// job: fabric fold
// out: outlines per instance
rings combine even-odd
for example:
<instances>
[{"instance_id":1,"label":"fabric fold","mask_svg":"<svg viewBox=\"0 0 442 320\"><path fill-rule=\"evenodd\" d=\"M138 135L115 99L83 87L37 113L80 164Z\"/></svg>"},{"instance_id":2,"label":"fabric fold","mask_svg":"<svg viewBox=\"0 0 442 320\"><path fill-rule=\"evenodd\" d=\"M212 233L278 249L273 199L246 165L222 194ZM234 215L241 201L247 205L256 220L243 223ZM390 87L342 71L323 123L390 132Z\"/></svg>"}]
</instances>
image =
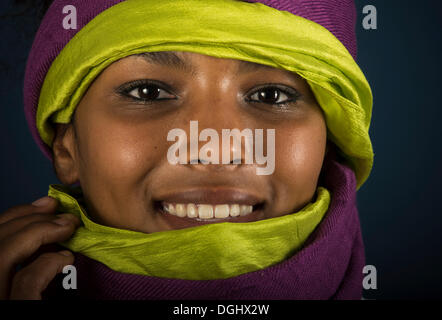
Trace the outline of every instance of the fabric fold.
<instances>
[{"instance_id":1,"label":"fabric fold","mask_svg":"<svg viewBox=\"0 0 442 320\"><path fill-rule=\"evenodd\" d=\"M274 218L245 223L218 223L183 229L158 232L149 234L109 227L95 223L87 215L85 210L70 193L80 196L80 188L70 192L69 187L58 185L51 185L48 195L60 201L58 211L76 214L81 219L82 224L68 241L61 244L65 247L102 263L114 271L140 275L193 280L223 279L265 268L284 260L298 251L306 239L321 221L329 206L330 194L325 188L318 188L316 200L298 212Z\"/></svg>"}]
</instances>

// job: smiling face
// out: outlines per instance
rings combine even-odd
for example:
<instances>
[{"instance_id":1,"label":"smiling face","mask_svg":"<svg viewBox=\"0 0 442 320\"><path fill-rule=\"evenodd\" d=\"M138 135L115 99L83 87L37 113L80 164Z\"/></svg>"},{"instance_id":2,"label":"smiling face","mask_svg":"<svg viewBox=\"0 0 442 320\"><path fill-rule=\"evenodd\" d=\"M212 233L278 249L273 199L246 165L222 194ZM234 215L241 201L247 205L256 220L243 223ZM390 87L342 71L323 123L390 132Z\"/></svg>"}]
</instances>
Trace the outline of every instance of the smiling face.
<instances>
[{"instance_id":1,"label":"smiling face","mask_svg":"<svg viewBox=\"0 0 442 320\"><path fill-rule=\"evenodd\" d=\"M94 221L104 225L149 233L193 226L204 223L253 221L280 216L298 211L314 198L326 148L326 127L323 115L306 81L296 74L287 71L238 60L217 58L189 52L164 52L130 56L111 64L91 85L76 109L73 123L66 125L58 124L53 146L55 167L59 179L67 185L79 180L82 187L87 212ZM174 143L167 141L168 131L179 127L189 134L189 123L193 120L198 121L199 131L210 127L221 135L222 129L275 129L275 169L271 175L256 175L257 164L171 164L167 158L168 149ZM211 213L215 219L200 219L210 217Z\"/></svg>"}]
</instances>

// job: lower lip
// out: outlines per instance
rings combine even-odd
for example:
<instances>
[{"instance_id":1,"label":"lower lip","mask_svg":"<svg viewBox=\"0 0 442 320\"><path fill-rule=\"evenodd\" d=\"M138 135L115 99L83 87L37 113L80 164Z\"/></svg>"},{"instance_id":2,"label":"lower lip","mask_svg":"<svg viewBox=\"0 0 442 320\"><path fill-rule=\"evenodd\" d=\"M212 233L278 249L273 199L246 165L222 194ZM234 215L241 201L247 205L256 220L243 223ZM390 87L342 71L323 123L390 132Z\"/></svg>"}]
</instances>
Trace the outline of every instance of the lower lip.
<instances>
[{"instance_id":1,"label":"lower lip","mask_svg":"<svg viewBox=\"0 0 442 320\"><path fill-rule=\"evenodd\" d=\"M179 217L168 213L161 209L158 209L159 213L164 221L173 229L180 229L210 224L226 222L237 223L253 222L264 219L264 213L262 209L257 209L248 214L244 216L231 217L223 218L203 219L184 217Z\"/></svg>"}]
</instances>

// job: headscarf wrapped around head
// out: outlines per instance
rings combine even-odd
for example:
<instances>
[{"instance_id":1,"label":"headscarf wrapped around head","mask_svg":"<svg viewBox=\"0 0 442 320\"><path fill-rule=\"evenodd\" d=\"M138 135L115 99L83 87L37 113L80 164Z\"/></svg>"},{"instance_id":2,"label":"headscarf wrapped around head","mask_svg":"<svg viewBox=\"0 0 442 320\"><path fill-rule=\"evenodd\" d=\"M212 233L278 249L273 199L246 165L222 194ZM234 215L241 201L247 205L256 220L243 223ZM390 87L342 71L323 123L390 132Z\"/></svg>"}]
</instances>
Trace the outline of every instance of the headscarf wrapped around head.
<instances>
[{"instance_id":1,"label":"headscarf wrapped around head","mask_svg":"<svg viewBox=\"0 0 442 320\"><path fill-rule=\"evenodd\" d=\"M244 60L283 69L297 73L307 81L325 115L329 138L339 149L355 172L358 188L364 183L370 173L373 162L373 152L368 130L371 118L372 96L369 84L355 61L356 45L354 33L355 12L353 1L321 0L312 1L300 0L268 0L247 2L231 0L145 0L77 1L55 0L45 17L35 39L27 64L24 90L25 112L34 137L46 155L51 158L51 148L54 135L54 123L69 123L79 102L94 79L110 64L127 56L146 52L165 51L188 51L216 57ZM75 5L78 17L78 30L65 30L62 25L64 5Z\"/></svg>"}]
</instances>

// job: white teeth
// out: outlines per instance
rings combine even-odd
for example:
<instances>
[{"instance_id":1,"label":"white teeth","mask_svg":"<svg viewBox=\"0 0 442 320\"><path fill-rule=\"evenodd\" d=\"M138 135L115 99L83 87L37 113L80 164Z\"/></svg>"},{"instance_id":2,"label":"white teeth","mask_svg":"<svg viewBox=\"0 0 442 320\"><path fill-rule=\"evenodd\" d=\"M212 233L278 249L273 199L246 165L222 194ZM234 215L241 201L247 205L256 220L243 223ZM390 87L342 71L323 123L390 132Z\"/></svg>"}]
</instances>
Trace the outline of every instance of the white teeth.
<instances>
[{"instance_id":1,"label":"white teeth","mask_svg":"<svg viewBox=\"0 0 442 320\"><path fill-rule=\"evenodd\" d=\"M252 210L253 210L251 206L243 205L241 205L240 208L240 215L243 216L248 214L252 212Z\"/></svg>"},{"instance_id":2,"label":"white teeth","mask_svg":"<svg viewBox=\"0 0 442 320\"><path fill-rule=\"evenodd\" d=\"M183 204L178 204L174 207L176 208L176 215L179 217L185 217L187 215L187 211L185 205Z\"/></svg>"},{"instance_id":3,"label":"white teeth","mask_svg":"<svg viewBox=\"0 0 442 320\"><path fill-rule=\"evenodd\" d=\"M203 204L198 206L198 212L199 218L204 219L209 219L213 218L213 206L211 205L207 205Z\"/></svg>"},{"instance_id":4,"label":"white teeth","mask_svg":"<svg viewBox=\"0 0 442 320\"><path fill-rule=\"evenodd\" d=\"M185 204L181 204L163 203L163 210L166 212L179 217L183 217L205 219L213 219L211 218L224 219L229 217L229 216L233 217L242 216L249 214L253 211L253 206L248 205L230 204L232 205L226 204L213 205L207 204L195 204L191 203Z\"/></svg>"},{"instance_id":5,"label":"white teeth","mask_svg":"<svg viewBox=\"0 0 442 320\"><path fill-rule=\"evenodd\" d=\"M216 205L215 208L215 218L227 218L229 215L229 205L225 204L227 205Z\"/></svg>"},{"instance_id":6,"label":"white teeth","mask_svg":"<svg viewBox=\"0 0 442 320\"><path fill-rule=\"evenodd\" d=\"M176 211L173 205L174 204L169 204L165 207L167 207L166 211L170 213L171 214L172 214L176 215Z\"/></svg>"},{"instance_id":7,"label":"white teeth","mask_svg":"<svg viewBox=\"0 0 442 320\"><path fill-rule=\"evenodd\" d=\"M234 217L239 216L240 212L240 206L237 204L233 204L235 205L231 205L230 210L230 216Z\"/></svg>"},{"instance_id":8,"label":"white teeth","mask_svg":"<svg viewBox=\"0 0 442 320\"><path fill-rule=\"evenodd\" d=\"M197 208L195 204L190 204L190 202L187 206L187 216L190 218L197 218L198 216L198 212Z\"/></svg>"}]
</instances>

